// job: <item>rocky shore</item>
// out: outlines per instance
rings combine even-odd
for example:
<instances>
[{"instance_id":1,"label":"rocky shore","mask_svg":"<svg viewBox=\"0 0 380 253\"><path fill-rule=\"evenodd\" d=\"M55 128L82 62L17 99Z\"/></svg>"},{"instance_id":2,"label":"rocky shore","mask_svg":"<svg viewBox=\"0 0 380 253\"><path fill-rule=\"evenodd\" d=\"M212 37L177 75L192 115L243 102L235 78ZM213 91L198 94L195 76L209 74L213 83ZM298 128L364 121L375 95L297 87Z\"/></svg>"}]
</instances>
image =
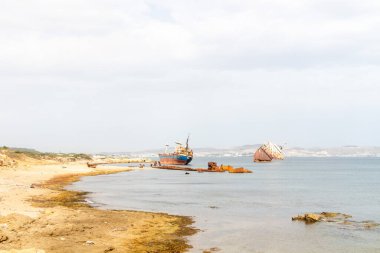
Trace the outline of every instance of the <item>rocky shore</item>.
<instances>
[{"instance_id":1,"label":"rocky shore","mask_svg":"<svg viewBox=\"0 0 380 253\"><path fill-rule=\"evenodd\" d=\"M374 221L370 220L361 221L353 220L351 215L346 214L342 213L332 212L324 212L320 213L306 213L302 215L299 215L292 217L293 222L294 221L301 221L306 223L307 224L313 224L319 222L326 222L345 226L346 228L349 227L356 229L374 229L379 228L380 224Z\"/></svg>"},{"instance_id":2,"label":"rocky shore","mask_svg":"<svg viewBox=\"0 0 380 253\"><path fill-rule=\"evenodd\" d=\"M82 176L86 176L122 172L131 168L106 167L88 168L85 161L67 162L62 163L38 161L18 161L16 167L0 167L0 253L21 252L149 252L183 252L191 247L187 242L186 237L193 234L197 231L191 227L192 222L191 218L157 213L128 211L102 210L92 208L84 202L85 193L65 190L64 187Z\"/></svg>"}]
</instances>

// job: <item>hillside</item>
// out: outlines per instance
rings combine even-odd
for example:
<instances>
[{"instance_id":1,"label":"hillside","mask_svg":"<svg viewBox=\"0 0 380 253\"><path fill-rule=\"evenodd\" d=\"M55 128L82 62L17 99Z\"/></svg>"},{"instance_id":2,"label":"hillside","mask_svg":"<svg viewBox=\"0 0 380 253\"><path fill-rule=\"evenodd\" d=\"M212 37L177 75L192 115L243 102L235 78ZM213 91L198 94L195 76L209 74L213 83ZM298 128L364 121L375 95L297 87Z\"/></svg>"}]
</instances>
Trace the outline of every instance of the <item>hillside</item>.
<instances>
[{"instance_id":1,"label":"hillside","mask_svg":"<svg viewBox=\"0 0 380 253\"><path fill-rule=\"evenodd\" d=\"M63 162L70 162L80 160L92 160L91 156L84 154L77 154L71 153L67 154L61 153L47 153L41 152L31 149L20 148L16 148L0 147L0 166L9 166L14 167L18 165L27 164L41 164Z\"/></svg>"},{"instance_id":2,"label":"hillside","mask_svg":"<svg viewBox=\"0 0 380 253\"><path fill-rule=\"evenodd\" d=\"M284 152L286 157L380 157L380 147L371 147L349 146L345 146L341 147L314 148L292 147L284 147ZM253 144L251 145L247 145L228 148L194 148L194 156L201 157L230 156L252 156L257 149L261 144ZM125 152L113 153L113 155L119 156L142 157L157 157L158 153L164 152L162 149L151 149L153 150L148 150L132 152ZM111 153L103 153L109 155Z\"/></svg>"}]
</instances>

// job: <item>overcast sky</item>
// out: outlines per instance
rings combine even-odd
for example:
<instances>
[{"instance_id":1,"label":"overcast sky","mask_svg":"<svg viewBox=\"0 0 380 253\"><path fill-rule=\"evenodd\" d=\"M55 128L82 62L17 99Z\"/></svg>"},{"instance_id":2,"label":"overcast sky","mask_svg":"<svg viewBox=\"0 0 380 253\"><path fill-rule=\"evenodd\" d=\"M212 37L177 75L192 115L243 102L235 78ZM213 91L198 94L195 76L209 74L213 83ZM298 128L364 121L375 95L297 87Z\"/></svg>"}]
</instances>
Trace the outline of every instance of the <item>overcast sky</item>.
<instances>
[{"instance_id":1,"label":"overcast sky","mask_svg":"<svg viewBox=\"0 0 380 253\"><path fill-rule=\"evenodd\" d=\"M0 0L0 145L36 148L43 151L67 151L78 152L123 151L157 148L184 139L190 132L192 147L226 147L272 141L290 146L319 147L350 145L380 145L380 0L231 0L199 1L162 0L158 1L101 0Z\"/></svg>"}]
</instances>

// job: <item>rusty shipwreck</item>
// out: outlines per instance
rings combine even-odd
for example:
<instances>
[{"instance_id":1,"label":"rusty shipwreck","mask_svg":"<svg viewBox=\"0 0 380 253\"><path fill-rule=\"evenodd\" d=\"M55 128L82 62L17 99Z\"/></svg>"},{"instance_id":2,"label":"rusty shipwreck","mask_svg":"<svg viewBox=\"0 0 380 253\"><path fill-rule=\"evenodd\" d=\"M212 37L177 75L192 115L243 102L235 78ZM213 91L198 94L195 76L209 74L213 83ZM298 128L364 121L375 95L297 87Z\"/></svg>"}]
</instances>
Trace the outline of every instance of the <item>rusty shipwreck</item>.
<instances>
[{"instance_id":1,"label":"rusty shipwreck","mask_svg":"<svg viewBox=\"0 0 380 253\"><path fill-rule=\"evenodd\" d=\"M284 158L283 148L271 142L267 142L269 143L263 145L258 148L254 154L253 158L254 162L269 162L275 159L283 160Z\"/></svg>"},{"instance_id":2,"label":"rusty shipwreck","mask_svg":"<svg viewBox=\"0 0 380 253\"><path fill-rule=\"evenodd\" d=\"M160 163L164 165L187 165L192 161L193 157L193 153L192 149L189 148L189 136L186 141L186 145L184 147L181 143L177 142L177 145L174 152L170 153L168 152L166 147L165 153L163 153L159 154Z\"/></svg>"}]
</instances>

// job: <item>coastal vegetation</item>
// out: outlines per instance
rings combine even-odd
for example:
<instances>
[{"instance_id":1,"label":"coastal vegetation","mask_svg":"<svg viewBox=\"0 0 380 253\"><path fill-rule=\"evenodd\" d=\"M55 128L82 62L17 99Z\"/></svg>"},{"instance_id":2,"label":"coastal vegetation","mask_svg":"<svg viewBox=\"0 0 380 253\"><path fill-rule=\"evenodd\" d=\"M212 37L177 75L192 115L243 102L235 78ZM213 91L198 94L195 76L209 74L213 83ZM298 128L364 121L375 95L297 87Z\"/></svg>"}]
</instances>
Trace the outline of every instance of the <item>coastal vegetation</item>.
<instances>
[{"instance_id":1,"label":"coastal vegetation","mask_svg":"<svg viewBox=\"0 0 380 253\"><path fill-rule=\"evenodd\" d=\"M5 146L4 146L0 148L0 152L4 153L11 158L18 159L22 159L22 156L35 159L42 159L46 160L47 159L56 160L65 159L73 161L78 160L91 160L92 158L90 155L82 153L63 153L41 152L33 149L23 148L12 148Z\"/></svg>"},{"instance_id":2,"label":"coastal vegetation","mask_svg":"<svg viewBox=\"0 0 380 253\"><path fill-rule=\"evenodd\" d=\"M4 146L0 148L0 166L9 166L14 167L20 164L33 164L60 163L80 161L91 161L92 159L91 155L80 153L61 153L41 152L33 149L21 148L12 148Z\"/></svg>"}]
</instances>

